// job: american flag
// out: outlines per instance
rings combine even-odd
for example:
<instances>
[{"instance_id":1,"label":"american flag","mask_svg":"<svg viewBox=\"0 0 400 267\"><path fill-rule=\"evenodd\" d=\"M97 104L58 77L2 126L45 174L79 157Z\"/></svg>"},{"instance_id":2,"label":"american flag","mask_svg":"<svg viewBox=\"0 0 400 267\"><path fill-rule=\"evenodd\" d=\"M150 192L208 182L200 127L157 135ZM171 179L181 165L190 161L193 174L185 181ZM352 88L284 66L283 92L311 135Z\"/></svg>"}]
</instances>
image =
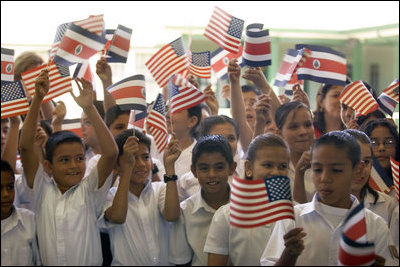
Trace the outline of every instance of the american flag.
<instances>
[{"instance_id":1,"label":"american flag","mask_svg":"<svg viewBox=\"0 0 400 267\"><path fill-rule=\"evenodd\" d=\"M377 191L382 192L388 194L393 190L393 180L388 177L388 176L375 157L373 157L372 160L372 167L369 181L369 185L374 189Z\"/></svg>"},{"instance_id":2,"label":"american flag","mask_svg":"<svg viewBox=\"0 0 400 267\"><path fill-rule=\"evenodd\" d=\"M209 50L205 52L195 53L191 53L191 58L189 67L190 73L200 78L210 79L211 77L210 55L210 54Z\"/></svg>"},{"instance_id":3,"label":"american flag","mask_svg":"<svg viewBox=\"0 0 400 267\"><path fill-rule=\"evenodd\" d=\"M144 75L138 74L124 79L112 85L107 88L108 92L112 95L116 102L116 104L120 106L121 110L136 110L136 121L140 120L145 118L147 114L146 91L145 84L145 79Z\"/></svg>"},{"instance_id":4,"label":"american flag","mask_svg":"<svg viewBox=\"0 0 400 267\"><path fill-rule=\"evenodd\" d=\"M362 201L361 203L354 208L349 214L346 218L343 224L343 229L342 236L340 241L339 254L339 265L346 266L369 266L375 262L375 248L374 243L368 243L367 238L367 232L364 205Z\"/></svg>"},{"instance_id":5,"label":"american flag","mask_svg":"<svg viewBox=\"0 0 400 267\"><path fill-rule=\"evenodd\" d=\"M397 200L399 200L399 162L395 160L395 159L391 157L390 159L391 163L391 165L393 181L394 186Z\"/></svg>"},{"instance_id":6,"label":"american flag","mask_svg":"<svg viewBox=\"0 0 400 267\"><path fill-rule=\"evenodd\" d=\"M14 80L14 50L1 47L1 82L5 81L8 82L13 82Z\"/></svg>"},{"instance_id":7,"label":"american flag","mask_svg":"<svg viewBox=\"0 0 400 267\"><path fill-rule=\"evenodd\" d=\"M394 100L398 103L399 103L399 83L398 79L395 79L389 86L389 87L383 90L382 89L382 93L384 93Z\"/></svg>"},{"instance_id":8,"label":"american flag","mask_svg":"<svg viewBox=\"0 0 400 267\"><path fill-rule=\"evenodd\" d=\"M168 143L168 135L167 124L165 114L166 115L164 98L162 94L159 94L156 99L150 111L146 120L146 124L149 128L149 132L154 138L157 149L160 154L166 147Z\"/></svg>"},{"instance_id":9,"label":"american flag","mask_svg":"<svg viewBox=\"0 0 400 267\"><path fill-rule=\"evenodd\" d=\"M162 87L166 86L171 76L176 73L179 73L186 69L188 65L185 48L184 48L182 39L181 37L168 44L163 47L150 58L145 64L156 81L159 86Z\"/></svg>"},{"instance_id":10,"label":"american flag","mask_svg":"<svg viewBox=\"0 0 400 267\"><path fill-rule=\"evenodd\" d=\"M223 80L228 78L227 67L231 59L236 58L238 59L238 63L240 67L244 67L243 56L242 58L243 50L243 46L240 45L238 53L232 53L220 47L213 52L212 51L211 60L211 66L217 78Z\"/></svg>"},{"instance_id":11,"label":"american flag","mask_svg":"<svg viewBox=\"0 0 400 267\"><path fill-rule=\"evenodd\" d=\"M83 137L81 125L81 120L80 118L77 118L73 119L64 119L62 125L62 130L66 130L71 131L78 135L79 137Z\"/></svg>"},{"instance_id":12,"label":"american flag","mask_svg":"<svg viewBox=\"0 0 400 267\"><path fill-rule=\"evenodd\" d=\"M24 91L21 81L14 82L5 82L1 84L1 119L2 119L28 113L29 108L29 104Z\"/></svg>"},{"instance_id":13,"label":"american flag","mask_svg":"<svg viewBox=\"0 0 400 267\"><path fill-rule=\"evenodd\" d=\"M170 79L168 86L170 94L171 112L173 114L190 108L195 106L199 104L207 99L207 97L204 93L200 91L186 79L179 74L174 74Z\"/></svg>"},{"instance_id":14,"label":"american flag","mask_svg":"<svg viewBox=\"0 0 400 267\"><path fill-rule=\"evenodd\" d=\"M58 65L53 62L48 67L49 71L49 75L50 85L49 91L44 98L42 102L46 102L50 100L67 92L72 91L71 79L70 77L69 68L65 66ZM26 89L32 97L35 93L35 82L37 78L42 70L47 68L47 64L42 65L21 74L23 83Z\"/></svg>"},{"instance_id":15,"label":"american flag","mask_svg":"<svg viewBox=\"0 0 400 267\"><path fill-rule=\"evenodd\" d=\"M242 228L250 228L268 224L284 219L294 219L294 212L291 198L290 181L288 177L284 176L274 176L269 178L254 180L248 180L235 177L233 179L231 191L230 225Z\"/></svg>"},{"instance_id":16,"label":"american flag","mask_svg":"<svg viewBox=\"0 0 400 267\"><path fill-rule=\"evenodd\" d=\"M244 21L238 18L232 16L218 7L216 6L214 10L208 25L205 30L204 36L208 38L212 41L216 43L223 48L228 51L235 54L238 53L244 24Z\"/></svg>"},{"instance_id":17,"label":"american flag","mask_svg":"<svg viewBox=\"0 0 400 267\"><path fill-rule=\"evenodd\" d=\"M107 62L115 62L126 63L129 51L130 45L130 41L132 33L132 29L126 27L122 25L118 25L118 26L114 33L110 44L108 49L107 50L106 54L107 58L106 57Z\"/></svg>"},{"instance_id":18,"label":"american flag","mask_svg":"<svg viewBox=\"0 0 400 267\"><path fill-rule=\"evenodd\" d=\"M343 103L355 110L362 115L366 115L375 110L378 109L379 105L371 93L360 79L346 86L339 96L339 100Z\"/></svg>"},{"instance_id":19,"label":"american flag","mask_svg":"<svg viewBox=\"0 0 400 267\"><path fill-rule=\"evenodd\" d=\"M261 67L271 65L271 45L269 35L269 30L262 30L263 24L254 23L247 26L244 46L243 59L246 65L253 67Z\"/></svg>"}]
</instances>

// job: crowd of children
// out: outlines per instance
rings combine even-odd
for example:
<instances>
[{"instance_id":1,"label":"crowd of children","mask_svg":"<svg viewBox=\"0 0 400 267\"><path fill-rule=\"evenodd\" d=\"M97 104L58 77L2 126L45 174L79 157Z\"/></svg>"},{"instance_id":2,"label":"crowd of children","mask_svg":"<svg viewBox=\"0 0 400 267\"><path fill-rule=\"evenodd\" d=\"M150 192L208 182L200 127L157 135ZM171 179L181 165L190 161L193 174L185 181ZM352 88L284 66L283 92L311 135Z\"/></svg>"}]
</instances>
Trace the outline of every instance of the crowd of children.
<instances>
[{"instance_id":1,"label":"crowd of children","mask_svg":"<svg viewBox=\"0 0 400 267\"><path fill-rule=\"evenodd\" d=\"M203 90L209 98L204 103L172 114L167 110L169 142L163 153L159 153L149 132L142 129L128 129L129 112L120 109L106 88L112 84L112 70L104 58L100 58L96 66L96 72L103 84L104 102L97 101L91 83L84 79L76 79L80 95L71 94L76 103L82 108L81 124L83 137L62 129L62 122L68 109L62 102L42 102L49 89L49 72L43 70L35 82L35 92L28 112L22 119L18 116L1 120L1 265L247 265L338 265L339 245L345 218L360 202L364 202L367 240L375 245L376 265L398 265L399 235L399 205L394 191L378 192L369 185L374 159L387 177L393 181L390 158L399 161L399 134L393 120L374 115L355 119L354 110L338 101L344 86L322 85L316 99L317 109L313 114L306 94L298 87L294 88L294 98L284 104L273 91L260 68L248 68L243 74L235 58L228 64L229 86L224 89L225 96L231 103L231 117L218 114L218 101L210 86ZM239 228L230 224L232 178L258 180L278 175L289 177L293 199L295 220L287 219L252 228ZM16 61L15 69L17 74L40 65L43 61L33 53L23 53ZM250 81L248 85L240 85L240 77ZM194 77L188 77L189 81L198 85Z\"/></svg>"}]
</instances>

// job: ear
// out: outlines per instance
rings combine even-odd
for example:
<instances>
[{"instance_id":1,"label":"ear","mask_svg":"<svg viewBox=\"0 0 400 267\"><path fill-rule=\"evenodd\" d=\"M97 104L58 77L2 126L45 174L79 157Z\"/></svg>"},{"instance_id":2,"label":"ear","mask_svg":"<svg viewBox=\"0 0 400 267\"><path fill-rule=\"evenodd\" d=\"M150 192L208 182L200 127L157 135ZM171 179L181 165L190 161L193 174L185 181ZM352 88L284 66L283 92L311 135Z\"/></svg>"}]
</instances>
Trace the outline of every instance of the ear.
<instances>
[{"instance_id":1,"label":"ear","mask_svg":"<svg viewBox=\"0 0 400 267\"><path fill-rule=\"evenodd\" d=\"M236 169L237 165L238 164L234 161L232 165L230 167L229 172L229 176L232 176L234 173Z\"/></svg>"},{"instance_id":2,"label":"ear","mask_svg":"<svg viewBox=\"0 0 400 267\"><path fill-rule=\"evenodd\" d=\"M198 117L196 116L192 116L191 118L190 116L189 122L189 126L191 129L194 128L198 121Z\"/></svg>"},{"instance_id":3,"label":"ear","mask_svg":"<svg viewBox=\"0 0 400 267\"><path fill-rule=\"evenodd\" d=\"M191 171L195 178L197 179L196 170L195 166L191 165Z\"/></svg>"},{"instance_id":4,"label":"ear","mask_svg":"<svg viewBox=\"0 0 400 267\"><path fill-rule=\"evenodd\" d=\"M253 175L251 165L252 164L248 161L250 160L246 160L244 164L245 168L245 177L243 178L248 177L252 177Z\"/></svg>"},{"instance_id":5,"label":"ear","mask_svg":"<svg viewBox=\"0 0 400 267\"><path fill-rule=\"evenodd\" d=\"M43 165L45 172L49 174L49 176L52 176L53 175L53 171L52 164L50 161L46 160L44 160L43 163Z\"/></svg>"}]
</instances>

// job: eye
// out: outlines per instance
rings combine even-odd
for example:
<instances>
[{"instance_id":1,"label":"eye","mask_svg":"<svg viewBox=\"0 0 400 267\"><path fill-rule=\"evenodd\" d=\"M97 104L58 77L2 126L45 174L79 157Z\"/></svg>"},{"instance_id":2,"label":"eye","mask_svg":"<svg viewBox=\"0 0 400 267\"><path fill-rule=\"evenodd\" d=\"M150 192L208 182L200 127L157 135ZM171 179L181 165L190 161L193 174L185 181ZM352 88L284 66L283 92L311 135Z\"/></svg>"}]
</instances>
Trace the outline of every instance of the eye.
<instances>
[{"instance_id":1,"label":"eye","mask_svg":"<svg viewBox=\"0 0 400 267\"><path fill-rule=\"evenodd\" d=\"M148 161L150 158L150 156L148 155L143 155L142 158L143 160Z\"/></svg>"},{"instance_id":2,"label":"eye","mask_svg":"<svg viewBox=\"0 0 400 267\"><path fill-rule=\"evenodd\" d=\"M59 162L60 161L62 163L67 163L68 162L68 158L60 158Z\"/></svg>"},{"instance_id":3,"label":"eye","mask_svg":"<svg viewBox=\"0 0 400 267\"><path fill-rule=\"evenodd\" d=\"M315 173L321 173L322 172L322 168L316 167L314 167L312 171Z\"/></svg>"},{"instance_id":4,"label":"eye","mask_svg":"<svg viewBox=\"0 0 400 267\"><path fill-rule=\"evenodd\" d=\"M296 124L290 124L288 127L289 129L294 130L298 128L298 125Z\"/></svg>"},{"instance_id":5,"label":"eye","mask_svg":"<svg viewBox=\"0 0 400 267\"><path fill-rule=\"evenodd\" d=\"M81 155L83 156L77 156L76 160L77 158L77 162L78 160L80 162L85 160L85 156Z\"/></svg>"},{"instance_id":6,"label":"eye","mask_svg":"<svg viewBox=\"0 0 400 267\"><path fill-rule=\"evenodd\" d=\"M371 160L369 159L365 159L364 161L365 165L370 165L371 164Z\"/></svg>"},{"instance_id":7,"label":"eye","mask_svg":"<svg viewBox=\"0 0 400 267\"><path fill-rule=\"evenodd\" d=\"M220 164L216 166L216 170L219 171L221 171L225 169L225 165L224 164Z\"/></svg>"},{"instance_id":8,"label":"eye","mask_svg":"<svg viewBox=\"0 0 400 267\"><path fill-rule=\"evenodd\" d=\"M340 169L333 169L332 171L335 173L341 173L344 171Z\"/></svg>"},{"instance_id":9,"label":"eye","mask_svg":"<svg viewBox=\"0 0 400 267\"><path fill-rule=\"evenodd\" d=\"M268 162L266 163L265 163L262 165L266 168L272 168L273 166L273 164Z\"/></svg>"},{"instance_id":10,"label":"eye","mask_svg":"<svg viewBox=\"0 0 400 267\"><path fill-rule=\"evenodd\" d=\"M232 136L229 136L228 139L229 142L233 142L236 141L236 137Z\"/></svg>"},{"instance_id":11,"label":"eye","mask_svg":"<svg viewBox=\"0 0 400 267\"><path fill-rule=\"evenodd\" d=\"M310 122L306 122L304 125L304 127L308 128L312 127L312 123Z\"/></svg>"},{"instance_id":12,"label":"eye","mask_svg":"<svg viewBox=\"0 0 400 267\"><path fill-rule=\"evenodd\" d=\"M279 170L284 170L288 169L288 166L285 162L284 164L280 164L279 166Z\"/></svg>"}]
</instances>

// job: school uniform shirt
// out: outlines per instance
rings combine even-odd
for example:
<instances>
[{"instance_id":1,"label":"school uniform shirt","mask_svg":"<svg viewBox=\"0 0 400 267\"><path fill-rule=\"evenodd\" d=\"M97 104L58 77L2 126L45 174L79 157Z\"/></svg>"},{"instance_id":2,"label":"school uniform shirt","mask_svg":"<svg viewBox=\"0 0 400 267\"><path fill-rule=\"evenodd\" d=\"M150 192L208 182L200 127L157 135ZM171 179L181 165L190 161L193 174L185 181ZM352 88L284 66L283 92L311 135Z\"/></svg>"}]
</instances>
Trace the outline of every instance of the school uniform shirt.
<instances>
[{"instance_id":1,"label":"school uniform shirt","mask_svg":"<svg viewBox=\"0 0 400 267\"><path fill-rule=\"evenodd\" d=\"M130 192L128 194L128 209L125 223L121 224L116 224L104 218L104 213L111 204L118 188L110 188L99 224L100 227L107 229L110 236L110 244L113 257L112 265L134 265L139 266L158 265L162 266L171 265L168 260L168 240L169 226L168 222L164 220L162 213L165 201L166 186L164 182L152 182L149 178L139 198Z\"/></svg>"},{"instance_id":2,"label":"school uniform shirt","mask_svg":"<svg viewBox=\"0 0 400 267\"><path fill-rule=\"evenodd\" d=\"M43 265L101 265L103 260L100 239L100 234L97 224L97 219L100 215L101 210L107 193L112 181L112 173L108 176L106 181L102 187L98 189L98 176L97 167L92 169L88 177L82 179L79 183L72 187L63 194L59 190L53 178L43 171L43 166L39 164L34 183L34 197L35 203L37 232L41 258Z\"/></svg>"},{"instance_id":3,"label":"school uniform shirt","mask_svg":"<svg viewBox=\"0 0 400 267\"><path fill-rule=\"evenodd\" d=\"M351 194L352 205L350 209L337 208L323 204L319 200L317 192L311 202L297 205L294 206L295 216L295 220L286 219L276 222L272 235L264 251L260 260L262 265L272 265L276 263L280 257L285 247L283 236L289 231L296 227L303 227L306 236L304 238L304 249L296 261L296 265L302 266L307 265L331 266L338 265L339 246L343 228L343 222L349 212L359 204L358 200ZM396 264L390 253L389 246L393 244L388 228L382 217L379 216L365 208L365 215L367 230L367 241L375 243L375 253L386 259L386 265Z\"/></svg>"},{"instance_id":4,"label":"school uniform shirt","mask_svg":"<svg viewBox=\"0 0 400 267\"><path fill-rule=\"evenodd\" d=\"M192 155L192 151L197 142L197 140L193 139L193 141L191 145L182 151L178 159L176 160L175 165L175 170L176 174L178 177L178 179L184 174L191 171Z\"/></svg>"},{"instance_id":5,"label":"school uniform shirt","mask_svg":"<svg viewBox=\"0 0 400 267\"><path fill-rule=\"evenodd\" d=\"M229 219L230 209L230 202L218 209L215 213L209 230L204 248L204 252L209 253L225 255L229 255L228 265L239 266L260 266L260 261L259 260L271 235L274 223L253 228L238 228L230 225Z\"/></svg>"},{"instance_id":6,"label":"school uniform shirt","mask_svg":"<svg viewBox=\"0 0 400 267\"><path fill-rule=\"evenodd\" d=\"M170 238L170 259L173 264L184 264L192 261L191 266L207 266L208 254L203 251L207 236L208 231L214 214L216 210L208 205L203 198L200 189L197 193L180 203L181 213L179 220L174 223L171 227Z\"/></svg>"},{"instance_id":7,"label":"school uniform shirt","mask_svg":"<svg viewBox=\"0 0 400 267\"><path fill-rule=\"evenodd\" d=\"M390 230L393 241L397 249L398 254L399 252L399 205L397 205L393 212L390 224L390 226L389 230Z\"/></svg>"},{"instance_id":8,"label":"school uniform shirt","mask_svg":"<svg viewBox=\"0 0 400 267\"><path fill-rule=\"evenodd\" d=\"M30 266L41 265L39 253L36 238L36 231L34 213L31 211L26 209L14 207L11 215L7 218L1 221L1 266Z\"/></svg>"},{"instance_id":9,"label":"school uniform shirt","mask_svg":"<svg viewBox=\"0 0 400 267\"><path fill-rule=\"evenodd\" d=\"M370 193L367 190L367 193L364 199L364 207L370 210L383 218L387 224L388 227L390 227L390 223L392 218L392 215L398 203L397 201L384 193L380 192L378 192L379 197L375 205L374 202L374 196Z\"/></svg>"},{"instance_id":10,"label":"school uniform shirt","mask_svg":"<svg viewBox=\"0 0 400 267\"><path fill-rule=\"evenodd\" d=\"M15 184L14 182L15 188L14 186L15 191L14 206L20 208L24 208L30 210L34 212L34 203L33 189L28 187L24 173L23 171L22 174L15 174Z\"/></svg>"},{"instance_id":11,"label":"school uniform shirt","mask_svg":"<svg viewBox=\"0 0 400 267\"><path fill-rule=\"evenodd\" d=\"M306 197L309 203L312 199L316 191L315 186L312 179L312 172L311 168L310 168L305 171L304 176L304 182ZM290 160L289 165L289 171L288 176L290 179L290 184L292 196L293 197L294 188L295 172L295 168L292 162Z\"/></svg>"}]
</instances>

